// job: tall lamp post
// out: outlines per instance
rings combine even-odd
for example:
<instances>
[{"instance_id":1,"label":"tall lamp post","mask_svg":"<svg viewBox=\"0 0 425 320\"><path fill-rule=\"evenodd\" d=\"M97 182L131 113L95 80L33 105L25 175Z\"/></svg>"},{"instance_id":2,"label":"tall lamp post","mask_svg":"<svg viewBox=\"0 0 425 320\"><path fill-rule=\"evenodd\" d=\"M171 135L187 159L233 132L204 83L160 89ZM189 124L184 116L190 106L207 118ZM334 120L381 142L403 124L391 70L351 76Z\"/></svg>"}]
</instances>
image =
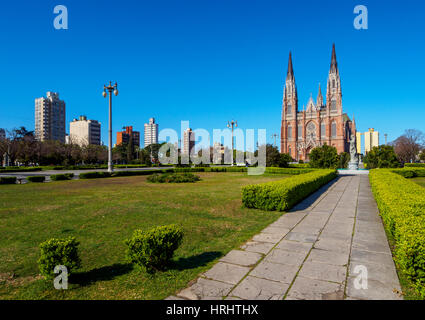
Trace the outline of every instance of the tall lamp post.
<instances>
[{"instance_id":1,"label":"tall lamp post","mask_svg":"<svg viewBox=\"0 0 425 320\"><path fill-rule=\"evenodd\" d=\"M274 134L270 137L274 138L274 145L276 148L276 138L280 137L279 136L279 135L275 133L276 134Z\"/></svg>"},{"instance_id":2,"label":"tall lamp post","mask_svg":"<svg viewBox=\"0 0 425 320\"><path fill-rule=\"evenodd\" d=\"M117 84L116 82L114 86L110 80L110 84L107 86L104 85L103 97L106 98L108 94L107 91L109 92L109 132L108 130L109 137L108 158L108 172L112 173L113 172L112 159L112 91L116 97L118 94Z\"/></svg>"},{"instance_id":3,"label":"tall lamp post","mask_svg":"<svg viewBox=\"0 0 425 320\"><path fill-rule=\"evenodd\" d=\"M228 121L227 127L232 129L232 165L231 163L232 167L234 164L233 162L234 158L233 160L234 152L234 128L238 127L237 121L232 120L231 122Z\"/></svg>"}]
</instances>

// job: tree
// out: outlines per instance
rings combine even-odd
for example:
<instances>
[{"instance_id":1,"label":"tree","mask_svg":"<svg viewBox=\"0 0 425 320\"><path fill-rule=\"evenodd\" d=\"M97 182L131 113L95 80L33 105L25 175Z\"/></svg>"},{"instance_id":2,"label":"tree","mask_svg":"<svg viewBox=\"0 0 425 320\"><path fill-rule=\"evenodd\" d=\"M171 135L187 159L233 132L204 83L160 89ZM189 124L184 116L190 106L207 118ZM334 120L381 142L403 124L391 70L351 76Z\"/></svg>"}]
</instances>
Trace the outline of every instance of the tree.
<instances>
[{"instance_id":1,"label":"tree","mask_svg":"<svg viewBox=\"0 0 425 320\"><path fill-rule=\"evenodd\" d=\"M337 151L335 147L324 144L323 146L312 149L309 156L310 160L309 165L314 168L337 168L339 163L339 159Z\"/></svg>"},{"instance_id":2,"label":"tree","mask_svg":"<svg viewBox=\"0 0 425 320\"><path fill-rule=\"evenodd\" d=\"M419 158L421 161L425 161L425 150L424 148L419 156Z\"/></svg>"},{"instance_id":3,"label":"tree","mask_svg":"<svg viewBox=\"0 0 425 320\"><path fill-rule=\"evenodd\" d=\"M382 145L377 147L373 147L373 149L367 153L364 159L364 163L366 164L368 169L381 168L396 168L400 167L400 163L394 150L395 149L391 146Z\"/></svg>"},{"instance_id":4,"label":"tree","mask_svg":"<svg viewBox=\"0 0 425 320\"><path fill-rule=\"evenodd\" d=\"M339 154L338 159L338 168L347 168L348 164L350 160L350 154L346 152L343 152Z\"/></svg>"},{"instance_id":5,"label":"tree","mask_svg":"<svg viewBox=\"0 0 425 320\"><path fill-rule=\"evenodd\" d=\"M393 142L394 150L397 155L399 160L403 163L410 162L415 162L418 155L420 151L424 146L425 142L425 135L420 130L412 129L407 129L403 135L398 138Z\"/></svg>"}]
</instances>

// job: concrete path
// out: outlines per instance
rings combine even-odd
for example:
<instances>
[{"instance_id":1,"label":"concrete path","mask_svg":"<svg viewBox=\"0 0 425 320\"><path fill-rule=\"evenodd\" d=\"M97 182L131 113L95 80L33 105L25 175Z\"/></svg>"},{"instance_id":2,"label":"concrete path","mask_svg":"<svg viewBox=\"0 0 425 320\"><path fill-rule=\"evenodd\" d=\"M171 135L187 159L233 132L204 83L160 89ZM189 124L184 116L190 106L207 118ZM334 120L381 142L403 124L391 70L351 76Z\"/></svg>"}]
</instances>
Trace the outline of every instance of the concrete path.
<instances>
[{"instance_id":1,"label":"concrete path","mask_svg":"<svg viewBox=\"0 0 425 320\"><path fill-rule=\"evenodd\" d=\"M346 175L323 187L266 228L239 249L230 252L186 289L166 299L281 299L294 300L387 299L402 299L400 286L395 267L378 210L371 191L367 175L348 176Z\"/></svg>"}]
</instances>

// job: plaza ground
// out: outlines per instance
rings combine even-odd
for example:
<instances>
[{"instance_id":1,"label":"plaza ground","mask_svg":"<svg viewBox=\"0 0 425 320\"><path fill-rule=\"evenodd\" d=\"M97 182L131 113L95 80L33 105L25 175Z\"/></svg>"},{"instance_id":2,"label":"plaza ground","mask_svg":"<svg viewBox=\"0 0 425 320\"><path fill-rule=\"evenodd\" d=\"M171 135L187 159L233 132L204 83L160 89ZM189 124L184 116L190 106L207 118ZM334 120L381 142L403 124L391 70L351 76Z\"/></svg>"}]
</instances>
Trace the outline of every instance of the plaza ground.
<instances>
[{"instance_id":1,"label":"plaza ground","mask_svg":"<svg viewBox=\"0 0 425 320\"><path fill-rule=\"evenodd\" d=\"M146 181L146 176L122 177L103 179L63 181L50 183L0 186L0 299L163 299L181 289L200 274L213 266L223 255L242 244L278 218L283 213L246 209L241 206L241 189L243 185L283 179L288 176L277 175L249 176L244 173L199 173L203 181L192 184L151 184ZM172 268L166 272L150 276L126 263L124 239L129 238L134 229L149 229L153 226L175 223L183 227L185 237L181 247L177 250ZM39 254L38 244L50 238L74 236L80 241L80 252L83 267L71 282L69 290L61 291L55 290L51 281L39 279L37 261Z\"/></svg>"}]
</instances>

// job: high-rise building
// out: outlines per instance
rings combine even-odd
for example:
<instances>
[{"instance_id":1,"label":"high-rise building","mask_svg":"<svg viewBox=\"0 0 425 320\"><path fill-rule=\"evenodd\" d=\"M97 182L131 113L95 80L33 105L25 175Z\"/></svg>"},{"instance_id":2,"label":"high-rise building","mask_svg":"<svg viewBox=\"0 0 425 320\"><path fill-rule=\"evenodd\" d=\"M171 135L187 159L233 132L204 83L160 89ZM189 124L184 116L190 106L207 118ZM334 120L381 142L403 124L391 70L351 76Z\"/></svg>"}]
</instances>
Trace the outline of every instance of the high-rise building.
<instances>
[{"instance_id":1,"label":"high-rise building","mask_svg":"<svg viewBox=\"0 0 425 320\"><path fill-rule=\"evenodd\" d=\"M47 92L47 97L43 97L35 99L35 138L40 141L53 140L57 140L65 143L65 102L59 99L59 93Z\"/></svg>"},{"instance_id":2,"label":"high-rise building","mask_svg":"<svg viewBox=\"0 0 425 320\"><path fill-rule=\"evenodd\" d=\"M366 153L372 150L372 148L376 146L376 147L379 146L379 132L374 130L373 128L370 128L369 131L364 133L365 149L365 153Z\"/></svg>"},{"instance_id":3,"label":"high-rise building","mask_svg":"<svg viewBox=\"0 0 425 320\"><path fill-rule=\"evenodd\" d=\"M184 131L183 144L183 151L182 153L186 155L189 155L195 152L194 148L195 146L195 134L190 127Z\"/></svg>"},{"instance_id":4,"label":"high-rise building","mask_svg":"<svg viewBox=\"0 0 425 320\"><path fill-rule=\"evenodd\" d=\"M144 124L144 146L146 147L150 145L151 144L157 144L158 142L158 124L155 123L155 119L154 118L150 118L148 123Z\"/></svg>"},{"instance_id":5,"label":"high-rise building","mask_svg":"<svg viewBox=\"0 0 425 320\"><path fill-rule=\"evenodd\" d=\"M126 131L118 132L117 133L116 145L126 144L130 142L130 137L131 137L133 141L133 145L139 147L140 145L140 132L136 131L133 131L133 127L131 126L127 126L126 125L125 130Z\"/></svg>"},{"instance_id":6,"label":"high-rise building","mask_svg":"<svg viewBox=\"0 0 425 320\"><path fill-rule=\"evenodd\" d=\"M80 116L79 119L74 119L70 124L70 132L69 137L70 143L74 143L82 146L90 144L95 145L100 145L101 141L101 123L96 120L87 120L87 116Z\"/></svg>"},{"instance_id":7,"label":"high-rise building","mask_svg":"<svg viewBox=\"0 0 425 320\"><path fill-rule=\"evenodd\" d=\"M0 139L6 139L6 133L4 129L0 128Z\"/></svg>"},{"instance_id":8,"label":"high-rise building","mask_svg":"<svg viewBox=\"0 0 425 320\"><path fill-rule=\"evenodd\" d=\"M349 151L351 135L355 135L356 131L355 121L350 120L347 114L343 112L342 101L342 97L341 80L336 57L335 44L332 49L331 61L327 84L326 101L325 101L319 84L317 100L315 102L312 95L307 104L306 110L298 111L298 96L293 67L291 53L289 55L288 69L285 84L283 96L281 132L281 152L290 154L292 158L299 160L309 160L309 154L313 148L326 144L335 147L339 153Z\"/></svg>"}]
</instances>

